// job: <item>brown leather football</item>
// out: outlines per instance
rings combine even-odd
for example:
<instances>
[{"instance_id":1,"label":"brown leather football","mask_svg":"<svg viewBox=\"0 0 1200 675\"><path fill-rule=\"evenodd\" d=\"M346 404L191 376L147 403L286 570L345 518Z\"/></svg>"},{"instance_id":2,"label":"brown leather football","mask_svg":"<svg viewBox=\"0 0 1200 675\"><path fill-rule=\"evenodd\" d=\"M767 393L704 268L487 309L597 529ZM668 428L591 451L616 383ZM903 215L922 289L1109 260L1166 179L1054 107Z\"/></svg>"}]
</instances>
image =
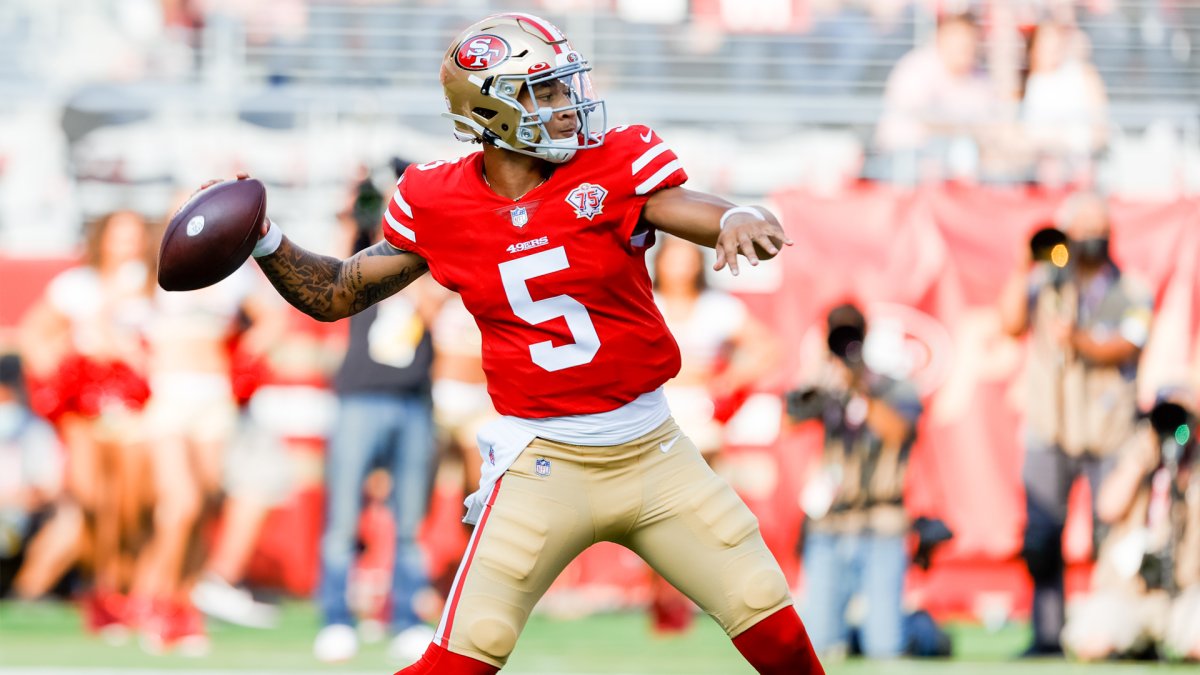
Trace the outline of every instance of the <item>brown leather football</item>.
<instances>
[{"instance_id":1,"label":"brown leather football","mask_svg":"<svg viewBox=\"0 0 1200 675\"><path fill-rule=\"evenodd\" d=\"M266 217L266 195L264 185L254 178L221 182L197 193L172 217L161 242L158 267L158 283L164 289L170 291L194 290L212 285L232 274L247 260L259 238L263 221Z\"/></svg>"}]
</instances>

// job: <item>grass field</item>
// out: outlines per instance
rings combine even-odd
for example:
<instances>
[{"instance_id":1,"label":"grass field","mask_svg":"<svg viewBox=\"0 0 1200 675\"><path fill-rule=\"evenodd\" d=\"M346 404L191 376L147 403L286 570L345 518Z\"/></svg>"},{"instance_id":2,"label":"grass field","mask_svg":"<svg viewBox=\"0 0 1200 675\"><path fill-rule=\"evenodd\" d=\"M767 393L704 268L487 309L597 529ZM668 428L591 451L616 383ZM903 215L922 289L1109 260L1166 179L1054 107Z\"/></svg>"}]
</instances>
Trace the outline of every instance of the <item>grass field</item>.
<instances>
[{"instance_id":1,"label":"grass field","mask_svg":"<svg viewBox=\"0 0 1200 675\"><path fill-rule=\"evenodd\" d=\"M111 647L81 633L78 616L70 606L0 604L0 675L138 675L163 671L175 675L218 675L235 672L251 675L278 675L307 672L388 674L396 669L385 657L385 644L367 645L353 662L336 667L320 664L311 657L311 641L318 622L311 606L298 603L287 606L281 628L271 631L255 631L216 624L212 626L213 651L208 657L149 656L133 644ZM703 619L684 637L658 640L649 634L644 616L618 613L569 622L536 617L530 623L504 673L508 675L754 675L714 623ZM1056 675L1061 674L1134 675L1141 673L1198 673L1199 667L1120 664L1080 665L1059 661L1015 662L1009 660L1026 642L1027 632L1022 626L1013 626L991 635L974 626L954 626L956 658L950 661L902 661L883 663L854 660L827 664L828 675Z\"/></svg>"}]
</instances>

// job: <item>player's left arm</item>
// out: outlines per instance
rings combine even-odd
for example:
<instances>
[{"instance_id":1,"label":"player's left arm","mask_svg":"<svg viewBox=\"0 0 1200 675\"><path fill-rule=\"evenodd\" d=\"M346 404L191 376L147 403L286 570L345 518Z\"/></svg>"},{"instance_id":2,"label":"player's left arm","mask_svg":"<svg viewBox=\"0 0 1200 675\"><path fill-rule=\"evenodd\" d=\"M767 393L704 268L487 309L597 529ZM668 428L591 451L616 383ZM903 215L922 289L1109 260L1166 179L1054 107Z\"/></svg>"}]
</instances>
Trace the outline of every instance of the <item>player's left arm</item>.
<instances>
[{"instance_id":1,"label":"player's left arm","mask_svg":"<svg viewBox=\"0 0 1200 675\"><path fill-rule=\"evenodd\" d=\"M655 192L644 205L641 218L648 224L659 230L716 250L716 260L713 269L719 271L727 265L735 276L739 273L737 256L740 251L753 265L776 256L782 246L793 244L774 214L762 207L740 208L726 216L735 205L719 197L678 187L672 187Z\"/></svg>"}]
</instances>

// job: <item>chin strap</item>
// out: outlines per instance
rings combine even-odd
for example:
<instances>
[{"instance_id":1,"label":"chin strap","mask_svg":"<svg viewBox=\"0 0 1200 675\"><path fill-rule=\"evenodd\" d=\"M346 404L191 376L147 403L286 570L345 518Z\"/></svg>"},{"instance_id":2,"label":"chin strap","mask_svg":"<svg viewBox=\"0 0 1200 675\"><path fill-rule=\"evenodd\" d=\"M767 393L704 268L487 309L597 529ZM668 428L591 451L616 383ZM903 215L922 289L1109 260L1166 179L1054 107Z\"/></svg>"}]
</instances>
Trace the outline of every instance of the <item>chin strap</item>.
<instances>
[{"instance_id":1,"label":"chin strap","mask_svg":"<svg viewBox=\"0 0 1200 675\"><path fill-rule=\"evenodd\" d=\"M485 139L497 147L524 155L535 157L557 164L564 163L572 159L577 149L576 144L573 138L558 139L550 139L550 145L570 144L570 147L554 147L518 148L496 137L480 124L466 117L448 112L442 112L440 116L465 125L477 133L477 135L466 134L456 129L454 133L457 139L464 142L473 142Z\"/></svg>"}]
</instances>

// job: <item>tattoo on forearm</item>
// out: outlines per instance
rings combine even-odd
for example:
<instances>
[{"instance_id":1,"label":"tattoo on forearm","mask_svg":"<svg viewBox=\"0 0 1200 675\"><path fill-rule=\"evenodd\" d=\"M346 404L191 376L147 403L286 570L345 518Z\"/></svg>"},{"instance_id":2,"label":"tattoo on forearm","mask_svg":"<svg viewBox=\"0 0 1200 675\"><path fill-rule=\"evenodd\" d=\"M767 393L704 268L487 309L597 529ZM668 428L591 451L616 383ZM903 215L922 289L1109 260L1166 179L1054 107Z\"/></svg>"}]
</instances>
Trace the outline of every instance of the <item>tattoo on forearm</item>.
<instances>
[{"instance_id":1,"label":"tattoo on forearm","mask_svg":"<svg viewBox=\"0 0 1200 675\"><path fill-rule=\"evenodd\" d=\"M285 241L275 254L257 259L267 277L282 296L291 304L312 317L326 321L333 320L356 313L404 288L428 269L426 262L418 260L394 274L377 281L367 281L362 270L362 257L403 255L401 251L384 242L371 247L345 261L308 252Z\"/></svg>"}]
</instances>

